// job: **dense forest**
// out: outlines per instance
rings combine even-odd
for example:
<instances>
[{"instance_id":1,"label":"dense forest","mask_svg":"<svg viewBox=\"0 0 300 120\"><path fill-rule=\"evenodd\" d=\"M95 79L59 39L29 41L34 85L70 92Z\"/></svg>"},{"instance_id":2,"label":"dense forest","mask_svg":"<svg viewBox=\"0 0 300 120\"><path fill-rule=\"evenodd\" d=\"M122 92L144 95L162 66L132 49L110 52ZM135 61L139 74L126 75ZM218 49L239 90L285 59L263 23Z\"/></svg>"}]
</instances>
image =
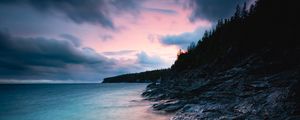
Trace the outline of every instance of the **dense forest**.
<instances>
[{"instance_id":1,"label":"dense forest","mask_svg":"<svg viewBox=\"0 0 300 120\"><path fill-rule=\"evenodd\" d=\"M215 29L208 31L206 31L203 37L197 44L193 43L188 47L188 52L179 55L175 63L172 67L173 70L181 70L185 69L196 68L202 65L217 65L218 70L225 70L229 67L252 54L267 54L263 60L276 60L276 63L284 63L284 66L276 65L276 67L284 67L288 68L293 67L298 63L297 56L299 52L299 41L296 37L296 23L297 25L296 17L292 17L297 14L295 8L291 7L291 1L273 0L260 0L254 5L252 5L248 10L246 3L241 7L238 5L235 13L230 19L220 19L217 24ZM215 66L210 68L216 68Z\"/></svg>"}]
</instances>

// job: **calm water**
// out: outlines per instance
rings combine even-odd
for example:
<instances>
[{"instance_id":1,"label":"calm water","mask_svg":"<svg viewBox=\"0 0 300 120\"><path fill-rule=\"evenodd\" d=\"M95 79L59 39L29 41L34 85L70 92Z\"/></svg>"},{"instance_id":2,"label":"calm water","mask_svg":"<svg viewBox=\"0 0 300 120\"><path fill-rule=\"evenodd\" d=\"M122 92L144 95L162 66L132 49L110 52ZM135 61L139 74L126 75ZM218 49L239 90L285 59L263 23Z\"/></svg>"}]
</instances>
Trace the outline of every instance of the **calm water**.
<instances>
[{"instance_id":1,"label":"calm water","mask_svg":"<svg viewBox=\"0 0 300 120\"><path fill-rule=\"evenodd\" d=\"M42 84L8 85L0 85L0 120L165 120L169 119L169 116L155 113L150 109L151 102L143 101L140 95L145 88L146 84L126 84L121 83L119 84Z\"/></svg>"}]
</instances>

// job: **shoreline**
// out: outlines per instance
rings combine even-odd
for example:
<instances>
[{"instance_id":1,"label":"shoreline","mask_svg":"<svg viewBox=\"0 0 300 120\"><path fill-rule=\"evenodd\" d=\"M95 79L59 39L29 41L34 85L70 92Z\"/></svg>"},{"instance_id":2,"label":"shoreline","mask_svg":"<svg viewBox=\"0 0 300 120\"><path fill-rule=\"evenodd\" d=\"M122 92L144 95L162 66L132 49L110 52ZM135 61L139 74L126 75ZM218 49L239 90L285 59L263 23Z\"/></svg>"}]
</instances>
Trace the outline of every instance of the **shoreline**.
<instances>
[{"instance_id":1,"label":"shoreline","mask_svg":"<svg viewBox=\"0 0 300 120\"><path fill-rule=\"evenodd\" d=\"M174 114L171 120L183 120L206 119L206 118L213 119L264 119L275 118L284 119L297 117L292 115L296 110L296 106L295 98L290 98L291 92L297 85L297 76L300 75L296 72L289 72L289 71L262 77L252 75L248 75L243 72L231 72L231 74L226 74L220 75L212 80L206 80L204 79L192 86L188 86L176 85L180 90L174 89L172 83L163 83L163 85L150 84L142 95L147 100L154 101L157 103L152 106L154 110L169 112ZM285 82L280 80L285 79ZM216 86L211 86L212 83ZM191 72L187 74L194 74Z\"/></svg>"}]
</instances>

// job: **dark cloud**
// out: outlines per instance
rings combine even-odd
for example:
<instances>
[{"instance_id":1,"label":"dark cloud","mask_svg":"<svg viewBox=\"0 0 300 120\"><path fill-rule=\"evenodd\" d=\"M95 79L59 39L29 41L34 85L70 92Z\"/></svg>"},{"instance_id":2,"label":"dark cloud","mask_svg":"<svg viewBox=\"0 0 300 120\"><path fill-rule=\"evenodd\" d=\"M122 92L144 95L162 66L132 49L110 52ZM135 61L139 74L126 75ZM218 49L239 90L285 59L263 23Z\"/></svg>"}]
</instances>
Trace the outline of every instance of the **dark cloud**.
<instances>
[{"instance_id":1,"label":"dark cloud","mask_svg":"<svg viewBox=\"0 0 300 120\"><path fill-rule=\"evenodd\" d=\"M109 74L115 74L114 70L118 69L117 61L113 59L109 59L101 54L96 53L93 49L89 48L85 48L78 44L74 44L73 40L62 40L42 38L24 38L11 36L9 33L0 32L0 79L43 79L70 80L98 80L103 77L105 77Z\"/></svg>"},{"instance_id":2,"label":"dark cloud","mask_svg":"<svg viewBox=\"0 0 300 120\"><path fill-rule=\"evenodd\" d=\"M237 5L245 2L248 0L190 0L189 7L190 8L192 9L192 15L190 16L190 20L193 21L197 20L198 19L206 19L211 21L215 21L222 18L227 18L231 16L234 12Z\"/></svg>"},{"instance_id":3,"label":"dark cloud","mask_svg":"<svg viewBox=\"0 0 300 120\"><path fill-rule=\"evenodd\" d=\"M72 35L67 34L61 35L62 39L52 39L41 37L30 38L26 37L18 37L10 35L9 33L0 31L0 82L10 83L19 82L17 83L28 82L79 82L97 82L106 77L133 72L139 72L155 68L161 68L164 64L163 60L156 56L150 56L144 52L136 54L137 60L132 59L124 60L112 59L98 53L91 48L85 47L80 44L79 39ZM134 50L122 50L124 51L106 52L105 54L115 55L120 54L133 54L137 52Z\"/></svg>"},{"instance_id":4,"label":"dark cloud","mask_svg":"<svg viewBox=\"0 0 300 120\"><path fill-rule=\"evenodd\" d=\"M44 13L57 13L65 15L68 18L76 23L80 24L85 23L95 24L99 24L107 28L115 29L115 26L112 19L112 15L110 14L115 14L120 13L126 11L136 12L139 4L139 2L134 0L1 0L0 5L7 4L13 5L26 4L31 6L37 10Z\"/></svg>"},{"instance_id":5,"label":"dark cloud","mask_svg":"<svg viewBox=\"0 0 300 120\"><path fill-rule=\"evenodd\" d=\"M181 48L182 49L186 49L189 44L193 42L196 42L201 39L202 36L206 28L200 28L202 27L198 28L195 31L191 32L185 32L178 35L171 35L161 36L159 41L164 45L175 45Z\"/></svg>"}]
</instances>

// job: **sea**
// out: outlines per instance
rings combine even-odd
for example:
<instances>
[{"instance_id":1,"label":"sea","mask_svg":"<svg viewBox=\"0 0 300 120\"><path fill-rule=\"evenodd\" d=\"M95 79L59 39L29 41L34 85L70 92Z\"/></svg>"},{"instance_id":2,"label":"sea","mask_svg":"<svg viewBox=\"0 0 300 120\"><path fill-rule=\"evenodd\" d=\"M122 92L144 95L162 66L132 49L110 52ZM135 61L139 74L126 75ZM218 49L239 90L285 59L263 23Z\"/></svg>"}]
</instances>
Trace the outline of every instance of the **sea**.
<instances>
[{"instance_id":1,"label":"sea","mask_svg":"<svg viewBox=\"0 0 300 120\"><path fill-rule=\"evenodd\" d=\"M153 111L150 106L155 103L144 100L140 95L148 84L136 83L97 83L93 84L0 84L0 120L166 120L170 119L170 115Z\"/></svg>"}]
</instances>

